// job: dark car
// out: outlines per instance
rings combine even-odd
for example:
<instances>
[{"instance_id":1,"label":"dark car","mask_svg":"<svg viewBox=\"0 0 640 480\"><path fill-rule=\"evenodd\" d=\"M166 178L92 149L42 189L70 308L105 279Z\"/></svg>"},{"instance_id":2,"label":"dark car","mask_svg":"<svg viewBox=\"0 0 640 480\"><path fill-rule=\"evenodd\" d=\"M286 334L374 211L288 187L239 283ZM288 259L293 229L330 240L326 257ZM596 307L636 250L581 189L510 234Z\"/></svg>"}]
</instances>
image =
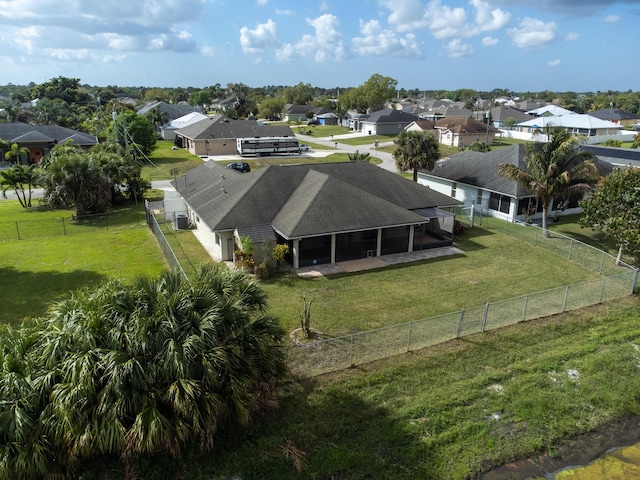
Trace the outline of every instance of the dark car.
<instances>
[{"instance_id":1,"label":"dark car","mask_svg":"<svg viewBox=\"0 0 640 480\"><path fill-rule=\"evenodd\" d=\"M281 120L280 117L273 115L268 118L269 121L279 121Z\"/></svg>"},{"instance_id":2,"label":"dark car","mask_svg":"<svg viewBox=\"0 0 640 480\"><path fill-rule=\"evenodd\" d=\"M227 165L227 168L230 168L242 173L249 172L250 172L250 167L248 163L246 162L234 162Z\"/></svg>"},{"instance_id":3,"label":"dark car","mask_svg":"<svg viewBox=\"0 0 640 480\"><path fill-rule=\"evenodd\" d=\"M307 122L307 125L319 125L319 121L315 119L312 119Z\"/></svg>"}]
</instances>

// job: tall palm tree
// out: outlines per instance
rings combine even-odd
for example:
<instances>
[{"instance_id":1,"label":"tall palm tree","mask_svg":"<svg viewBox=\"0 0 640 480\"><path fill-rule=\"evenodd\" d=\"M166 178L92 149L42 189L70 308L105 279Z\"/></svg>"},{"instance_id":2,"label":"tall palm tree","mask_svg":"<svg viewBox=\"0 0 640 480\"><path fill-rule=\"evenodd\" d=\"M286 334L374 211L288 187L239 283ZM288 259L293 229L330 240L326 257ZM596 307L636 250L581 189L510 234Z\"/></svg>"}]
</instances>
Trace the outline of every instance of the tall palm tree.
<instances>
[{"instance_id":1,"label":"tall palm tree","mask_svg":"<svg viewBox=\"0 0 640 480\"><path fill-rule=\"evenodd\" d=\"M548 223L548 211L552 200L574 198L585 193L597 182L598 174L593 154L578 147L585 141L582 137L572 135L564 129L557 127L546 127L547 142L534 142L527 145L527 153L525 157L527 168L523 169L516 165L502 163L498 164L498 174L504 177L512 179L533 193L542 205L543 213L542 220L543 236L549 238Z\"/></svg>"},{"instance_id":2,"label":"tall palm tree","mask_svg":"<svg viewBox=\"0 0 640 480\"><path fill-rule=\"evenodd\" d=\"M396 162L396 165L400 171L405 172L409 170L413 170L413 181L417 183L419 169L432 170L440 157L439 144L432 133L404 130L397 138L394 142L397 146L393 154Z\"/></svg>"}]
</instances>

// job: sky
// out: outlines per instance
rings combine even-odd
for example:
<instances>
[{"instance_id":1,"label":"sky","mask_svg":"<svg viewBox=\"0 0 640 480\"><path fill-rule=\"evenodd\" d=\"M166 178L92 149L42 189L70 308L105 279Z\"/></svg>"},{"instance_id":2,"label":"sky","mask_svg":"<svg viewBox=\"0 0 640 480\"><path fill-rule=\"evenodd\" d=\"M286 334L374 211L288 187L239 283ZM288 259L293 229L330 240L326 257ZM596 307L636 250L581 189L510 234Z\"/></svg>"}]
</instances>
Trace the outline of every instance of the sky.
<instances>
[{"instance_id":1,"label":"sky","mask_svg":"<svg viewBox=\"0 0 640 480\"><path fill-rule=\"evenodd\" d=\"M398 88L428 90L454 90L466 88L487 92L497 88L519 92L552 90L581 92L640 90L640 62L636 61L640 35L640 0L539 0L532 2L517 0L67 0L0 0L0 85L42 83L59 76L80 79L80 83L97 86L162 87L202 87L241 82L251 87L308 84L329 89L361 86L373 73L396 79Z\"/></svg>"}]
</instances>

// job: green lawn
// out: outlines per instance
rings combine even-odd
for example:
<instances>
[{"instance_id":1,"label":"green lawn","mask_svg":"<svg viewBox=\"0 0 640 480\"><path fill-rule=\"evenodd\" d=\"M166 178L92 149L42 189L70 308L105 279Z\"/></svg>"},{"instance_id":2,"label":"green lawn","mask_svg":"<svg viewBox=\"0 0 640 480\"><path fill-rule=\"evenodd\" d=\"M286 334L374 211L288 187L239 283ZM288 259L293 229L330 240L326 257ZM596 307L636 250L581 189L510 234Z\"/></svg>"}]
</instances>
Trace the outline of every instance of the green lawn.
<instances>
[{"instance_id":1,"label":"green lawn","mask_svg":"<svg viewBox=\"0 0 640 480\"><path fill-rule=\"evenodd\" d=\"M180 461L167 458L145 462L142 478L182 476L202 480L209 478L278 479L371 479L405 480L423 479L456 480L473 478L482 471L520 459L557 455L560 444L576 441L576 436L640 413L638 367L640 336L640 301L631 296L612 305L604 305L512 326L313 379L291 379L284 387L279 409L242 431L223 431L214 447L215 454L194 455ZM296 454L303 469L301 474L294 470Z\"/></svg>"},{"instance_id":2,"label":"green lawn","mask_svg":"<svg viewBox=\"0 0 640 480\"><path fill-rule=\"evenodd\" d=\"M79 223L71 221L72 210L56 210L22 209L17 201L0 201L0 234L4 226L9 225L8 231L16 231L16 221L23 238L0 236L0 297L2 305L2 322L17 324L22 318L42 315L50 302L62 297L79 288L98 284L110 278L117 278L127 282L140 275L155 275L167 267L152 234L146 225L143 207L121 210L105 219ZM62 217L65 221L62 227Z\"/></svg>"},{"instance_id":3,"label":"green lawn","mask_svg":"<svg viewBox=\"0 0 640 480\"><path fill-rule=\"evenodd\" d=\"M166 141L162 140L157 142L157 146L149 158L156 166L148 165L143 166L142 177L150 181L174 179L173 169L177 171L176 176L184 173L202 164L203 160L197 156L192 154L183 148L171 149L174 145L172 141Z\"/></svg>"}]
</instances>

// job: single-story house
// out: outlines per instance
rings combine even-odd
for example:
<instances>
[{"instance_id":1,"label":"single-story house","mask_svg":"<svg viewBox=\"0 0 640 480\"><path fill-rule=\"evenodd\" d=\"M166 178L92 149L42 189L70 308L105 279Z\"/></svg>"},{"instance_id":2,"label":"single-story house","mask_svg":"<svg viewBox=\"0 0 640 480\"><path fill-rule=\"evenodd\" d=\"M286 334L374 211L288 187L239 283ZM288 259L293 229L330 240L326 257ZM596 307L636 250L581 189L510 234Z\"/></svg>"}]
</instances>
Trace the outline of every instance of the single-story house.
<instances>
[{"instance_id":1,"label":"single-story house","mask_svg":"<svg viewBox=\"0 0 640 480\"><path fill-rule=\"evenodd\" d=\"M161 135L164 140L175 140L175 132L180 129L197 122L209 118L208 116L202 113L198 112L192 112L169 122L165 124L160 127L160 131Z\"/></svg>"},{"instance_id":2,"label":"single-story house","mask_svg":"<svg viewBox=\"0 0 640 480\"><path fill-rule=\"evenodd\" d=\"M306 122L307 120L315 118L319 115L331 112L327 107L308 105L304 105L286 104L284 107L283 116L283 120L289 122L298 122L296 121ZM311 116L308 115L309 111Z\"/></svg>"},{"instance_id":3,"label":"single-story house","mask_svg":"<svg viewBox=\"0 0 640 480\"><path fill-rule=\"evenodd\" d=\"M573 111L566 109L554 104L549 104L530 110L526 111L527 114L532 115L537 117L548 116L559 116L575 114Z\"/></svg>"},{"instance_id":4,"label":"single-story house","mask_svg":"<svg viewBox=\"0 0 640 480\"><path fill-rule=\"evenodd\" d=\"M201 112L203 108L192 106L185 102L181 102L176 104L172 104L162 101L152 101L139 106L136 110L137 115L146 115L152 111L157 109L164 116L164 121L168 122L193 112Z\"/></svg>"},{"instance_id":5,"label":"single-story house","mask_svg":"<svg viewBox=\"0 0 640 480\"><path fill-rule=\"evenodd\" d=\"M513 130L534 133L540 133L544 134L545 127L561 127L573 134L586 136L605 135L615 135L622 129L621 125L585 114L572 114L553 116L541 116L517 124Z\"/></svg>"},{"instance_id":6,"label":"single-story house","mask_svg":"<svg viewBox=\"0 0 640 480\"><path fill-rule=\"evenodd\" d=\"M640 115L616 108L608 108L589 112L589 115L603 120L607 120L625 127L631 127L640 121Z\"/></svg>"},{"instance_id":7,"label":"single-story house","mask_svg":"<svg viewBox=\"0 0 640 480\"><path fill-rule=\"evenodd\" d=\"M393 135L401 133L410 123L420 120L420 117L398 110L388 108L374 112L359 119L357 124L354 129L369 135Z\"/></svg>"},{"instance_id":8,"label":"single-story house","mask_svg":"<svg viewBox=\"0 0 640 480\"><path fill-rule=\"evenodd\" d=\"M503 163L516 165L526 170L526 144L516 144L488 152L464 151L456 154L447 159L439 161L432 172L422 170L418 174L418 183L461 201L466 206L473 206L488 215L502 218L506 220L524 220L524 212L532 208L536 213L533 218L541 218L542 207L531 192L513 180L498 175L498 164ZM549 212L560 210L565 207L563 215L573 214L581 212L578 203L579 199L570 199L568 206L555 204L550 207ZM595 160L599 173L604 176L610 173L614 167L609 163L599 160Z\"/></svg>"},{"instance_id":9,"label":"single-story house","mask_svg":"<svg viewBox=\"0 0 640 480\"><path fill-rule=\"evenodd\" d=\"M405 129L407 131L432 132L434 136L437 136L437 132L434 127L436 122L428 120L418 120L410 123Z\"/></svg>"},{"instance_id":10,"label":"single-story house","mask_svg":"<svg viewBox=\"0 0 640 480\"><path fill-rule=\"evenodd\" d=\"M193 154L198 156L231 155L237 154L237 146L236 139L241 138L282 137L296 138L290 127L286 125L269 125L261 124L254 120L237 120L218 114L189 125L175 131L174 143L178 146L186 149Z\"/></svg>"},{"instance_id":11,"label":"single-story house","mask_svg":"<svg viewBox=\"0 0 640 480\"><path fill-rule=\"evenodd\" d=\"M334 113L332 112L328 112L330 113L319 114L314 117L318 120L319 125L337 125L338 123L338 116Z\"/></svg>"},{"instance_id":12,"label":"single-story house","mask_svg":"<svg viewBox=\"0 0 640 480\"><path fill-rule=\"evenodd\" d=\"M483 123L468 117L461 117L457 118L444 118L435 122L435 128L437 132L439 143L450 146L456 146L462 148L467 147L475 142L484 142L491 146L493 142L496 134L501 134L500 130L489 124Z\"/></svg>"},{"instance_id":13,"label":"single-story house","mask_svg":"<svg viewBox=\"0 0 640 480\"><path fill-rule=\"evenodd\" d=\"M24 160L28 163L38 163L55 145L70 142L76 145L87 148L99 144L98 140L96 136L88 134L67 128L55 125L34 125L18 122L11 123L0 123L0 139L4 140L12 144L17 144L21 147L29 149L29 158ZM4 155L0 160L4 160Z\"/></svg>"},{"instance_id":14,"label":"single-story house","mask_svg":"<svg viewBox=\"0 0 640 480\"><path fill-rule=\"evenodd\" d=\"M241 245L240 237L250 237L255 254L267 250L262 245L288 244L290 253L288 260L295 268L452 245L453 239L454 215L446 210L461 204L457 200L363 161L316 164L271 166L242 174L230 170L214 162L208 162L176 179L173 184L185 203L190 221L214 246L214 258L230 262Z\"/></svg>"},{"instance_id":15,"label":"single-story house","mask_svg":"<svg viewBox=\"0 0 640 480\"><path fill-rule=\"evenodd\" d=\"M522 122L532 119L532 116L519 109L512 106L504 105L493 107L490 111L490 120L493 126L497 128L508 128L512 127L516 124ZM509 119L513 119L513 124L507 125L512 121Z\"/></svg>"}]
</instances>

